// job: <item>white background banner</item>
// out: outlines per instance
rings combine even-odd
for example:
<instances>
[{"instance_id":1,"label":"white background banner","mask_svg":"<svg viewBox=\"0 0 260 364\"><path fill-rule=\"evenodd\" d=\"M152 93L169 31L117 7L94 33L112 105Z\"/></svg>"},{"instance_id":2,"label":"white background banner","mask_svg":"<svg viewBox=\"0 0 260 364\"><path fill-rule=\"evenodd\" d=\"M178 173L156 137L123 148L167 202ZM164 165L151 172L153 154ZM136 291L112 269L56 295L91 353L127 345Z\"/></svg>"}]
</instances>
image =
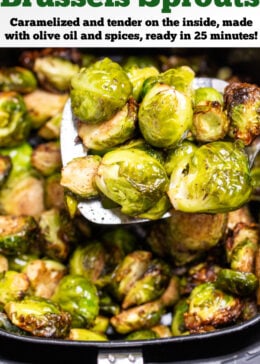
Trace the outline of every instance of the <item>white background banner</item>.
<instances>
[{"instance_id":1,"label":"white background banner","mask_svg":"<svg viewBox=\"0 0 260 364\"><path fill-rule=\"evenodd\" d=\"M155 6L140 6L140 2L131 0L128 6L114 6L121 1L84 0L84 6L73 6L70 0L55 1L51 0L40 1L50 6L39 6L38 2L31 0L0 0L0 47L139 47L194 47L259 47L260 18L258 0L218 0L223 6L217 6L214 0L167 0L159 1L147 0L146 3L158 4ZM4 6L5 3L20 4L15 6ZM97 8L88 4L100 4ZM62 3L68 6L57 6ZM200 4L210 4L204 7ZM255 4L254 8L249 4ZM22 6L27 4L32 6Z\"/></svg>"}]
</instances>

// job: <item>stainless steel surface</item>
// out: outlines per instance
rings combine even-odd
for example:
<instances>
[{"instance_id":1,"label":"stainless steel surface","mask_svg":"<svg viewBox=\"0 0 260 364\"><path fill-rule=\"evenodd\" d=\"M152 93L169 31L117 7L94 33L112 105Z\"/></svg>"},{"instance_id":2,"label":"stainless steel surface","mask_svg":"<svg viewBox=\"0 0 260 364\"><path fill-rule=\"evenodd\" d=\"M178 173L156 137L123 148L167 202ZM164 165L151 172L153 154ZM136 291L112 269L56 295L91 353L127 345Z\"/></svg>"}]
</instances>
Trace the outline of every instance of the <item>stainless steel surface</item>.
<instances>
[{"instance_id":1,"label":"stainless steel surface","mask_svg":"<svg viewBox=\"0 0 260 364\"><path fill-rule=\"evenodd\" d=\"M124 352L120 351L116 352L101 351L98 355L97 364L143 364L144 362L143 358L142 353L141 351L134 351Z\"/></svg>"},{"instance_id":2,"label":"stainless steel surface","mask_svg":"<svg viewBox=\"0 0 260 364\"><path fill-rule=\"evenodd\" d=\"M61 128L61 152L63 165L65 165L74 158L87 155L87 151L79 139L77 131L77 122L72 113L70 100L68 100L64 109ZM132 218L121 213L119 208L109 209L103 208L102 203L96 199L94 200L89 200L83 201L78 204L78 208L82 215L88 220L98 224L106 224L110 225L117 224L123 224L138 223L148 221L144 219ZM193 85L195 89L201 87L213 87L222 93L227 83L222 80L211 78L195 78ZM171 213L167 212L163 217L164 218L169 217Z\"/></svg>"}]
</instances>

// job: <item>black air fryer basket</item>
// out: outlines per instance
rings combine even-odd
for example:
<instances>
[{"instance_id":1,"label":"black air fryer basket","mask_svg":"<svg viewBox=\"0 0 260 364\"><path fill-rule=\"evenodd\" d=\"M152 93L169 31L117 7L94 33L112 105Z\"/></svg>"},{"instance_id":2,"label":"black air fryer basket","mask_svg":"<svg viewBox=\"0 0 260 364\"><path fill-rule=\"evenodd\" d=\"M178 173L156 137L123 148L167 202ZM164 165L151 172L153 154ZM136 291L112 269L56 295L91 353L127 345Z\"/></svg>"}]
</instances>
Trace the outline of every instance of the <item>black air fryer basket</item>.
<instances>
[{"instance_id":1,"label":"black air fryer basket","mask_svg":"<svg viewBox=\"0 0 260 364\"><path fill-rule=\"evenodd\" d=\"M47 339L13 334L0 329L0 363L7 364L24 363L46 364L53 363L90 364L94 363L107 364L177 363L235 363L239 364L246 363L251 364L260 362L260 313L257 316L246 322L207 333L161 339L133 341L115 340L104 342L85 342L56 339ZM205 59L204 72L202 66L201 73L205 72L210 76L210 68L229 67L245 81L260 84L259 62L260 58L260 49L197 49L115 49L95 49L86 50L100 56L109 56L117 60L128 54L135 55L149 54L154 55L159 53L168 56L193 57L201 54ZM22 49L0 49L0 65L16 65ZM258 205L254 204L253 209L258 215Z\"/></svg>"}]
</instances>

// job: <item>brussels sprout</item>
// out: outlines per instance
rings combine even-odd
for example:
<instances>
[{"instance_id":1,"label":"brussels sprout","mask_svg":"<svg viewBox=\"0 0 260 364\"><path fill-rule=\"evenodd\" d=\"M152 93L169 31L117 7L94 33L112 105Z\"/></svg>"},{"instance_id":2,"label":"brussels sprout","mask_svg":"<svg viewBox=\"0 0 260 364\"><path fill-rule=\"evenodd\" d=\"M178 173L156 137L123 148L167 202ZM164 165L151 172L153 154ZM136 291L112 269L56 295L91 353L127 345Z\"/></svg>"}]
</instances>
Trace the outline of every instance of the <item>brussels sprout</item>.
<instances>
[{"instance_id":1,"label":"brussels sprout","mask_svg":"<svg viewBox=\"0 0 260 364\"><path fill-rule=\"evenodd\" d=\"M113 316L119 314L119 313L121 309L119 304L113 300L111 296L106 292L104 290L100 290L98 293L99 297L99 303L100 311L99 309L100 314L102 314L108 316L108 317Z\"/></svg>"},{"instance_id":2,"label":"brussels sprout","mask_svg":"<svg viewBox=\"0 0 260 364\"><path fill-rule=\"evenodd\" d=\"M134 67L142 69L148 67L153 67L157 68L159 67L158 60L156 57L148 55L147 56L143 55L137 55L139 56L131 55L125 58L122 63L124 69L127 71L132 68Z\"/></svg>"},{"instance_id":3,"label":"brussels sprout","mask_svg":"<svg viewBox=\"0 0 260 364\"><path fill-rule=\"evenodd\" d=\"M29 134L31 128L31 124L27 114L26 106L23 97L19 94L15 92L1 92L0 95L0 147L9 147L16 146L20 144L25 141Z\"/></svg>"},{"instance_id":4,"label":"brussels sprout","mask_svg":"<svg viewBox=\"0 0 260 364\"><path fill-rule=\"evenodd\" d=\"M10 333L21 335L25 335L28 334L24 331L20 329L15 325L13 325L4 312L0 312L0 328L5 330L6 331Z\"/></svg>"},{"instance_id":5,"label":"brussels sprout","mask_svg":"<svg viewBox=\"0 0 260 364\"><path fill-rule=\"evenodd\" d=\"M31 145L27 143L29 142L24 142L18 146L10 148L4 148L0 149L0 154L2 155L10 158L12 167L8 179L13 179L11 178L16 177L20 174L30 171L31 167L31 160L32 150L33 152Z\"/></svg>"},{"instance_id":6,"label":"brussels sprout","mask_svg":"<svg viewBox=\"0 0 260 364\"><path fill-rule=\"evenodd\" d=\"M98 315L95 319L93 323L90 328L92 332L93 331L101 334L102 333L106 333L109 327L110 320L109 318L104 316Z\"/></svg>"},{"instance_id":7,"label":"brussels sprout","mask_svg":"<svg viewBox=\"0 0 260 364\"><path fill-rule=\"evenodd\" d=\"M97 155L89 155L82 157L74 158L63 167L61 173L61 180L60 182L62 186L70 191L77 196L83 198L90 198L94 197L98 195L98 191L95 184L95 178L97 174L101 161L101 157Z\"/></svg>"},{"instance_id":8,"label":"brussels sprout","mask_svg":"<svg viewBox=\"0 0 260 364\"><path fill-rule=\"evenodd\" d=\"M229 125L229 121L226 114L223 109L223 97L218 91L213 88L207 87L202 88L198 88L195 92L193 111L193 121L191 131L196 140L202 142L210 142L219 140L224 138L228 131Z\"/></svg>"},{"instance_id":9,"label":"brussels sprout","mask_svg":"<svg viewBox=\"0 0 260 364\"><path fill-rule=\"evenodd\" d=\"M66 59L60 57L49 55L51 56L39 57L35 60L33 69L42 87L47 90L51 92L65 92L70 89L70 85L71 79L79 70L79 66Z\"/></svg>"},{"instance_id":10,"label":"brussels sprout","mask_svg":"<svg viewBox=\"0 0 260 364\"><path fill-rule=\"evenodd\" d=\"M172 337L172 335L171 331L169 327L165 325L160 325L159 323L159 325L152 327L151 330L156 333L157 337L160 338L167 338Z\"/></svg>"},{"instance_id":11,"label":"brussels sprout","mask_svg":"<svg viewBox=\"0 0 260 364\"><path fill-rule=\"evenodd\" d=\"M180 299L174 307L172 318L171 327L171 329L173 336L189 335L189 332L185 324L184 314L188 311L189 307L188 300L186 299Z\"/></svg>"},{"instance_id":12,"label":"brussels sprout","mask_svg":"<svg viewBox=\"0 0 260 364\"><path fill-rule=\"evenodd\" d=\"M32 124L32 128L37 129L43 126L46 122L54 117L58 114L62 112L66 102L68 98L68 94L54 94L40 89L36 89L36 90L24 96L24 100L27 108L29 118Z\"/></svg>"},{"instance_id":13,"label":"brussels sprout","mask_svg":"<svg viewBox=\"0 0 260 364\"><path fill-rule=\"evenodd\" d=\"M180 298L180 281L179 277L175 276L172 276L169 281L168 285L165 290L162 294L160 298L160 300L161 304L165 307L169 307L174 305Z\"/></svg>"},{"instance_id":14,"label":"brussels sprout","mask_svg":"<svg viewBox=\"0 0 260 364\"><path fill-rule=\"evenodd\" d=\"M71 314L72 318L72 327L75 328L88 327L93 323L99 312L99 302L98 293L96 288L94 284L83 276L69 274L63 277L59 283L53 296L52 295L52 300L60 304L63 309Z\"/></svg>"},{"instance_id":15,"label":"brussels sprout","mask_svg":"<svg viewBox=\"0 0 260 364\"><path fill-rule=\"evenodd\" d=\"M120 300L128 293L131 288L140 277L142 277L148 267L152 257L152 253L148 251L141 250L137 250L128 254L123 260L116 268L113 273L111 279L111 285L113 289L113 294L117 296Z\"/></svg>"},{"instance_id":16,"label":"brussels sprout","mask_svg":"<svg viewBox=\"0 0 260 364\"><path fill-rule=\"evenodd\" d=\"M16 66L15 67L1 68L0 71L0 91L14 91L22 94L31 92L35 90L37 86L37 81L34 74L29 70L25 68Z\"/></svg>"},{"instance_id":17,"label":"brussels sprout","mask_svg":"<svg viewBox=\"0 0 260 364\"><path fill-rule=\"evenodd\" d=\"M6 180L11 170L12 166L11 158L8 156L0 155L0 187L2 187L2 186Z\"/></svg>"},{"instance_id":18,"label":"brussels sprout","mask_svg":"<svg viewBox=\"0 0 260 364\"><path fill-rule=\"evenodd\" d=\"M178 158L179 163L174 166L171 176L168 194L174 209L187 212L210 213L225 212L237 209L246 203L250 198L252 190L252 181L249 168L248 159L243 146L240 142L231 142L217 141L203 145L195 150L193 154L186 152L182 162Z\"/></svg>"},{"instance_id":19,"label":"brussels sprout","mask_svg":"<svg viewBox=\"0 0 260 364\"><path fill-rule=\"evenodd\" d=\"M44 176L49 176L54 173L60 171L62 164L61 160L60 143L57 141L51 141L49 142L40 144L34 148L31 159L32 166Z\"/></svg>"},{"instance_id":20,"label":"brussels sprout","mask_svg":"<svg viewBox=\"0 0 260 364\"><path fill-rule=\"evenodd\" d=\"M221 269L217 275L216 286L220 289L226 292L240 296L247 296L251 295L255 292L257 288L259 283L257 278L254 273L248 272L241 272L235 271L231 269Z\"/></svg>"},{"instance_id":21,"label":"brussels sprout","mask_svg":"<svg viewBox=\"0 0 260 364\"><path fill-rule=\"evenodd\" d=\"M125 105L132 91L132 85L127 75L118 63L114 62L108 58L105 58L96 62L87 68L82 68L77 74L72 77L71 84L71 104L74 115L82 121L94 124L108 120L119 110Z\"/></svg>"},{"instance_id":22,"label":"brussels sprout","mask_svg":"<svg viewBox=\"0 0 260 364\"><path fill-rule=\"evenodd\" d=\"M157 76L153 76L145 80L142 91L142 95L146 95L153 86L158 83L163 84L170 86L189 97L189 98L193 96L193 91L192 82L195 76L194 71L187 65L183 66L171 68L162 73Z\"/></svg>"},{"instance_id":23,"label":"brussels sprout","mask_svg":"<svg viewBox=\"0 0 260 364\"><path fill-rule=\"evenodd\" d=\"M123 311L117 315L113 316L110 320L111 324L118 333L123 334L127 334L133 331L144 329L148 329L159 323L161 317L164 312L163 308L159 301L155 301L147 303L142 305L135 307Z\"/></svg>"},{"instance_id":24,"label":"brussels sprout","mask_svg":"<svg viewBox=\"0 0 260 364\"><path fill-rule=\"evenodd\" d=\"M100 242L93 242L83 246L77 246L74 250L70 258L69 263L69 270L70 274L74 274L81 275L88 279L94 283L96 283L104 272L106 265L106 256L107 254L103 246Z\"/></svg>"},{"instance_id":25,"label":"brussels sprout","mask_svg":"<svg viewBox=\"0 0 260 364\"><path fill-rule=\"evenodd\" d=\"M64 338L68 335L70 328L70 323L71 321L70 314L61 310L59 306L50 300L38 297L30 296L19 302L10 302L5 305L4 309L12 323L22 329L32 334L32 335L49 338Z\"/></svg>"},{"instance_id":26,"label":"brussels sprout","mask_svg":"<svg viewBox=\"0 0 260 364\"><path fill-rule=\"evenodd\" d=\"M32 216L22 216L7 215L3 216L0 216L0 252L9 255L23 253L27 252L29 249L31 244L34 243L37 238L39 230L38 231L38 226L35 220Z\"/></svg>"},{"instance_id":27,"label":"brussels sprout","mask_svg":"<svg viewBox=\"0 0 260 364\"><path fill-rule=\"evenodd\" d=\"M44 123L38 131L38 135L43 138L47 140L59 139L60 135L60 129L62 118L62 114L63 113L59 112Z\"/></svg>"},{"instance_id":28,"label":"brussels sprout","mask_svg":"<svg viewBox=\"0 0 260 364\"><path fill-rule=\"evenodd\" d=\"M137 104L133 98L129 98L128 102L114 115L109 119L101 123L97 124L89 124L82 122L78 124L78 134L81 139L83 144L87 149L91 149L93 154L97 152L103 152L111 148L123 143L129 139L133 137L136 128L137 120Z\"/></svg>"},{"instance_id":29,"label":"brussels sprout","mask_svg":"<svg viewBox=\"0 0 260 364\"><path fill-rule=\"evenodd\" d=\"M66 260L70 252L72 246L77 240L77 234L75 226L73 226L73 221L70 219L65 211L60 211L56 209L45 210L40 216L39 221L40 232L43 239L42 249L45 254L50 258L62 261Z\"/></svg>"},{"instance_id":30,"label":"brussels sprout","mask_svg":"<svg viewBox=\"0 0 260 364\"><path fill-rule=\"evenodd\" d=\"M139 218L144 219L153 220L157 220L161 218L172 206L169 199L167 195L166 194L162 196L160 200L159 200L148 210L143 213L139 214Z\"/></svg>"},{"instance_id":31,"label":"brussels sprout","mask_svg":"<svg viewBox=\"0 0 260 364\"><path fill-rule=\"evenodd\" d=\"M258 315L258 307L254 296L252 297L248 297L243 299L243 309L239 319L240 320L243 322L247 321L253 318Z\"/></svg>"},{"instance_id":32,"label":"brussels sprout","mask_svg":"<svg viewBox=\"0 0 260 364\"><path fill-rule=\"evenodd\" d=\"M27 294L30 287L30 284L27 275L24 273L17 272L9 270L10 271L2 272L0 275L0 302L1 304L5 304L11 301L16 301L20 300Z\"/></svg>"},{"instance_id":33,"label":"brussels sprout","mask_svg":"<svg viewBox=\"0 0 260 364\"><path fill-rule=\"evenodd\" d=\"M22 272L26 265L31 261L38 259L39 255L30 252L25 254L20 254L8 256L8 261L9 269L12 270L19 272Z\"/></svg>"},{"instance_id":34,"label":"brussels sprout","mask_svg":"<svg viewBox=\"0 0 260 364\"><path fill-rule=\"evenodd\" d=\"M170 280L171 270L168 264L163 261L159 259L152 259L148 264L147 269L139 279L135 281L126 294L122 303L122 308L125 309L134 306L142 304L157 299L163 292L166 288Z\"/></svg>"},{"instance_id":35,"label":"brussels sprout","mask_svg":"<svg viewBox=\"0 0 260 364\"><path fill-rule=\"evenodd\" d=\"M254 272L255 256L259 242L259 226L253 223L249 225L242 222L235 225L231 235L231 232L227 239L225 244L227 259L230 265L231 269L242 272L248 272L246 273Z\"/></svg>"},{"instance_id":36,"label":"brussels sprout","mask_svg":"<svg viewBox=\"0 0 260 364\"><path fill-rule=\"evenodd\" d=\"M253 84L244 83L236 82L232 82L225 88L224 93L224 102L230 122L229 135L233 138L242 140L246 146L247 145L250 144L255 137L260 134L260 114L259 110L260 104L260 88Z\"/></svg>"},{"instance_id":37,"label":"brussels sprout","mask_svg":"<svg viewBox=\"0 0 260 364\"><path fill-rule=\"evenodd\" d=\"M171 148L177 145L186 135L192 124L192 106L191 99L172 87L165 84L156 84L147 92L140 105L138 114L139 126L142 134L145 140L154 147L167 148Z\"/></svg>"},{"instance_id":38,"label":"brussels sprout","mask_svg":"<svg viewBox=\"0 0 260 364\"><path fill-rule=\"evenodd\" d=\"M126 336L124 339L129 341L132 340L146 340L155 339L159 338L159 337L156 332L155 332L151 329L145 329L141 330L135 331Z\"/></svg>"},{"instance_id":39,"label":"brussels sprout","mask_svg":"<svg viewBox=\"0 0 260 364\"><path fill-rule=\"evenodd\" d=\"M51 298L59 282L66 273L66 267L62 264L56 261L50 260L37 259L29 262L27 264L23 269L23 271L29 279L33 295L45 298Z\"/></svg>"},{"instance_id":40,"label":"brussels sprout","mask_svg":"<svg viewBox=\"0 0 260 364\"><path fill-rule=\"evenodd\" d=\"M157 68L153 66L149 66L140 68L137 66L131 66L133 67L129 67L125 68L128 76L133 86L132 96L138 101L140 101L141 97L143 84L147 78L151 77L155 77L159 75L159 72Z\"/></svg>"},{"instance_id":41,"label":"brussels sprout","mask_svg":"<svg viewBox=\"0 0 260 364\"><path fill-rule=\"evenodd\" d=\"M161 256L169 257L169 254L173 259L176 265L182 265L194 260L200 252L206 251L218 244L224 235L226 229L227 219L227 214L192 214L174 211L171 217L159 222L152 227L149 234L148 233L147 241L153 251Z\"/></svg>"},{"instance_id":42,"label":"brussels sprout","mask_svg":"<svg viewBox=\"0 0 260 364\"><path fill-rule=\"evenodd\" d=\"M228 218L227 227L229 230L234 230L235 226L239 223L243 223L247 225L249 225L252 223L254 223L254 219L248 205L245 205L240 208L236 210L232 211L231 210L228 214Z\"/></svg>"},{"instance_id":43,"label":"brussels sprout","mask_svg":"<svg viewBox=\"0 0 260 364\"><path fill-rule=\"evenodd\" d=\"M71 340L84 341L108 341L108 339L105 335L88 329L80 328L72 328L67 339Z\"/></svg>"},{"instance_id":44,"label":"brussels sprout","mask_svg":"<svg viewBox=\"0 0 260 364\"><path fill-rule=\"evenodd\" d=\"M179 163L184 161L184 159L189 160L190 156L192 156L195 152L197 148L197 146L191 142L185 140L175 149L171 149L166 151L166 155L164 163L164 166L168 176L170 176L173 170L177 167Z\"/></svg>"},{"instance_id":45,"label":"brussels sprout","mask_svg":"<svg viewBox=\"0 0 260 364\"><path fill-rule=\"evenodd\" d=\"M122 149L118 148L113 151L106 153L101 162L95 181L100 191L113 201L121 205L122 212L128 215L136 216L150 209L164 194L168 186L168 179L165 171L162 165L154 158L144 151L132 148L128 149Z\"/></svg>"},{"instance_id":46,"label":"brussels sprout","mask_svg":"<svg viewBox=\"0 0 260 364\"><path fill-rule=\"evenodd\" d=\"M210 283L204 283L194 288L189 297L189 309L184 315L185 325L191 333L202 332L221 326L231 323L238 318L242 310L242 303L239 298L226 293L216 287L214 283L208 282Z\"/></svg>"},{"instance_id":47,"label":"brussels sprout","mask_svg":"<svg viewBox=\"0 0 260 364\"><path fill-rule=\"evenodd\" d=\"M60 210L65 209L64 193L64 189L62 185L60 184L61 178L61 173L55 173L47 177L44 181L44 187L45 193L44 197L46 209L49 209L56 208Z\"/></svg>"}]
</instances>

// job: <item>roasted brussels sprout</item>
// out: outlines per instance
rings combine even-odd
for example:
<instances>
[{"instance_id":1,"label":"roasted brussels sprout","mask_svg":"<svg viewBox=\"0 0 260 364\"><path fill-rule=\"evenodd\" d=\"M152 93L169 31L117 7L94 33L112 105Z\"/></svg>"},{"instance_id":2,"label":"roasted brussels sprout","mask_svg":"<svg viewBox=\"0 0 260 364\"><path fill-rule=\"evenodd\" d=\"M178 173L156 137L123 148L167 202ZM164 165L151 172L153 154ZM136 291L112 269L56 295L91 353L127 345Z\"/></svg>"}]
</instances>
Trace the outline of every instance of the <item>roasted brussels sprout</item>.
<instances>
[{"instance_id":1,"label":"roasted brussels sprout","mask_svg":"<svg viewBox=\"0 0 260 364\"><path fill-rule=\"evenodd\" d=\"M44 125L48 121L54 117L61 113L68 98L68 94L54 94L40 89L36 89L36 90L24 96L25 104L27 108L29 118L33 129L38 129Z\"/></svg>"},{"instance_id":2,"label":"roasted brussels sprout","mask_svg":"<svg viewBox=\"0 0 260 364\"><path fill-rule=\"evenodd\" d=\"M126 340L130 341L131 340L147 340L159 338L159 336L151 329L145 329L141 330L135 331L126 336L125 339Z\"/></svg>"},{"instance_id":3,"label":"roasted brussels sprout","mask_svg":"<svg viewBox=\"0 0 260 364\"><path fill-rule=\"evenodd\" d=\"M36 242L39 231L38 226L35 220L32 216L19 216L8 215L4 216L0 216L0 252L8 255L25 253L25 252L29 251L30 246Z\"/></svg>"},{"instance_id":4,"label":"roasted brussels sprout","mask_svg":"<svg viewBox=\"0 0 260 364\"><path fill-rule=\"evenodd\" d=\"M125 105L132 91L132 85L126 73L118 63L114 62L108 58L105 58L96 62L87 68L82 68L77 74L72 77L71 84L71 93L70 91L72 109L75 116L82 121L94 124L108 120L119 110Z\"/></svg>"},{"instance_id":5,"label":"roasted brussels sprout","mask_svg":"<svg viewBox=\"0 0 260 364\"><path fill-rule=\"evenodd\" d=\"M62 117L62 113L60 112L59 112L44 123L38 131L38 135L43 138L47 140L59 139L60 133L60 129Z\"/></svg>"},{"instance_id":6,"label":"roasted brussels sprout","mask_svg":"<svg viewBox=\"0 0 260 364\"><path fill-rule=\"evenodd\" d=\"M123 213L133 216L137 216L151 208L154 204L158 202L166 191L168 184L168 179L165 171L162 165L154 158L144 151L132 148L128 149L121 149L119 148L105 154L98 169L97 175L95 179L96 184L100 191L113 201L120 205Z\"/></svg>"},{"instance_id":7,"label":"roasted brussels sprout","mask_svg":"<svg viewBox=\"0 0 260 364\"><path fill-rule=\"evenodd\" d=\"M159 301L155 301L147 303L142 305L131 308L123 311L117 315L113 316L110 321L112 325L117 332L121 334L127 334L131 332L143 329L148 329L159 323L161 317L164 312L164 309Z\"/></svg>"},{"instance_id":8,"label":"roasted brussels sprout","mask_svg":"<svg viewBox=\"0 0 260 364\"><path fill-rule=\"evenodd\" d=\"M200 142L210 142L219 140L223 139L226 135L228 131L229 125L229 120L227 117L226 113L223 109L223 96L214 88L205 87L203 88L198 88L195 92L193 108L193 119L191 131L196 140Z\"/></svg>"},{"instance_id":9,"label":"roasted brussels sprout","mask_svg":"<svg viewBox=\"0 0 260 364\"><path fill-rule=\"evenodd\" d=\"M71 314L72 318L72 322L71 324L73 328L89 327L94 321L99 312L99 301L97 289L93 283L84 277L79 275L71 275L71 274L63 277L59 283L52 298L53 301L58 303L63 309Z\"/></svg>"},{"instance_id":10,"label":"roasted brussels sprout","mask_svg":"<svg viewBox=\"0 0 260 364\"><path fill-rule=\"evenodd\" d=\"M9 270L10 271L2 272L0 275L0 303L5 305L8 302L21 300L27 294L30 287L29 279L25 273L22 273Z\"/></svg>"},{"instance_id":11,"label":"roasted brussels sprout","mask_svg":"<svg viewBox=\"0 0 260 364\"><path fill-rule=\"evenodd\" d=\"M188 310L184 315L185 326L192 333L204 332L213 330L215 328L232 323L236 319L238 318L241 313L243 305L240 299L236 297L224 292L216 287L214 283L209 282L200 285L194 288L189 297L189 306Z\"/></svg>"},{"instance_id":12,"label":"roasted brussels sprout","mask_svg":"<svg viewBox=\"0 0 260 364\"><path fill-rule=\"evenodd\" d=\"M72 328L69 333L69 336L66 338L70 340L85 341L108 341L108 339L106 336L106 335L96 332L95 331L83 328Z\"/></svg>"},{"instance_id":13,"label":"roasted brussels sprout","mask_svg":"<svg viewBox=\"0 0 260 364\"><path fill-rule=\"evenodd\" d=\"M142 134L145 140L154 147L167 148L173 148L185 137L192 124L192 113L193 115L191 99L171 86L164 84L155 84L146 94L140 105L138 115L139 126Z\"/></svg>"},{"instance_id":14,"label":"roasted brussels sprout","mask_svg":"<svg viewBox=\"0 0 260 364\"><path fill-rule=\"evenodd\" d=\"M49 141L51 142L42 143L35 147L32 153L31 162L32 166L44 176L49 176L52 174L60 171L62 164L61 160L60 145L59 141Z\"/></svg>"},{"instance_id":15,"label":"roasted brussels sprout","mask_svg":"<svg viewBox=\"0 0 260 364\"><path fill-rule=\"evenodd\" d=\"M178 302L174 307L172 318L171 327L171 329L173 336L189 335L189 332L185 324L184 315L188 311L189 307L188 300L186 299L182 299L178 301Z\"/></svg>"},{"instance_id":16,"label":"roasted brussels sprout","mask_svg":"<svg viewBox=\"0 0 260 364\"><path fill-rule=\"evenodd\" d=\"M253 84L244 83L236 82L232 82L225 88L224 95L224 101L228 116L231 121L229 130L229 134L232 138L239 139L243 141L245 145L249 145L256 136L260 134L260 114L259 110L260 102L260 88Z\"/></svg>"},{"instance_id":17,"label":"roasted brussels sprout","mask_svg":"<svg viewBox=\"0 0 260 364\"><path fill-rule=\"evenodd\" d=\"M4 309L12 323L22 329L34 335L49 338L51 337L56 338L64 338L68 335L70 328L71 318L69 313L62 311L58 305L52 301L44 298L30 296L25 298L19 302L12 301L7 303L4 307Z\"/></svg>"},{"instance_id":18,"label":"roasted brussels sprout","mask_svg":"<svg viewBox=\"0 0 260 364\"><path fill-rule=\"evenodd\" d=\"M14 91L23 94L29 93L35 90L37 86L37 81L35 76L33 72L25 68L16 66L14 67L10 67L0 68L0 91Z\"/></svg>"},{"instance_id":19,"label":"roasted brussels sprout","mask_svg":"<svg viewBox=\"0 0 260 364\"><path fill-rule=\"evenodd\" d=\"M47 90L51 92L65 92L69 91L70 87L71 78L79 71L79 66L66 59L52 55L49 56L39 57L35 60L33 69L42 87Z\"/></svg>"},{"instance_id":20,"label":"roasted brussels sprout","mask_svg":"<svg viewBox=\"0 0 260 364\"><path fill-rule=\"evenodd\" d=\"M249 201L253 186L252 180L250 174L248 159L242 143L238 141L234 143L221 141L218 141L205 144L198 148L192 153L186 152L181 162L179 157L178 161L172 171L168 194L174 209L187 212L203 212L210 213L225 212L237 209Z\"/></svg>"},{"instance_id":21,"label":"roasted brussels sprout","mask_svg":"<svg viewBox=\"0 0 260 364\"><path fill-rule=\"evenodd\" d=\"M31 124L28 116L26 106L23 97L19 94L15 92L1 92L0 95L0 147L11 147L16 146L20 144L25 141L29 134L31 128Z\"/></svg>"},{"instance_id":22,"label":"roasted brussels sprout","mask_svg":"<svg viewBox=\"0 0 260 364\"><path fill-rule=\"evenodd\" d=\"M46 209L49 209L56 208L60 210L64 210L65 208L65 204L64 189L62 185L61 184L61 173L54 173L45 179L44 184L44 191L45 189L44 200Z\"/></svg>"},{"instance_id":23,"label":"roasted brussels sprout","mask_svg":"<svg viewBox=\"0 0 260 364\"><path fill-rule=\"evenodd\" d=\"M11 158L9 156L5 156L0 154L0 187L3 185L7 178L11 170L12 166Z\"/></svg>"},{"instance_id":24,"label":"roasted brussels sprout","mask_svg":"<svg viewBox=\"0 0 260 364\"><path fill-rule=\"evenodd\" d=\"M131 67L126 66L124 67L131 82L133 86L132 96L138 101L140 101L141 97L143 84L145 80L151 77L155 77L159 75L159 72L157 68L153 66L142 67L142 68L139 67L135 65Z\"/></svg>"},{"instance_id":25,"label":"roasted brussels sprout","mask_svg":"<svg viewBox=\"0 0 260 364\"><path fill-rule=\"evenodd\" d=\"M217 275L216 286L222 290L226 292L240 296L247 296L251 295L256 292L259 283L257 278L254 273L246 272L241 272L235 271L231 269L221 269Z\"/></svg>"},{"instance_id":26,"label":"roasted brussels sprout","mask_svg":"<svg viewBox=\"0 0 260 364\"><path fill-rule=\"evenodd\" d=\"M89 124L82 122L78 124L78 134L87 150L91 150L92 154L97 153L104 152L108 150L113 147L117 146L123 143L134 136L134 133L136 129L137 119L137 105L134 99L130 98L123 108L114 115L109 119L101 123L97 124Z\"/></svg>"},{"instance_id":27,"label":"roasted brussels sprout","mask_svg":"<svg viewBox=\"0 0 260 364\"><path fill-rule=\"evenodd\" d=\"M82 157L74 158L63 167L61 173L61 180L60 182L62 186L72 192L76 197L85 198L91 198L97 196L99 192L96 187L95 180L101 161L101 157L97 155L89 155Z\"/></svg>"}]
</instances>

